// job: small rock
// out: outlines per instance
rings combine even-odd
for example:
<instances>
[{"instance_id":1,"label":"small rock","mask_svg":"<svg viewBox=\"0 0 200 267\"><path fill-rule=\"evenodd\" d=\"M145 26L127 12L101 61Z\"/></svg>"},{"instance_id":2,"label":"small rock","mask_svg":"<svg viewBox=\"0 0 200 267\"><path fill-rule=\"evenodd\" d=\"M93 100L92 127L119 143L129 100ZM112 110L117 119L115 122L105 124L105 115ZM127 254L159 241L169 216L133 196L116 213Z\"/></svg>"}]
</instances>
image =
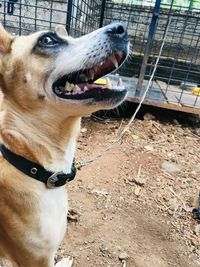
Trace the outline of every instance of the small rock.
<instances>
[{"instance_id":1,"label":"small rock","mask_svg":"<svg viewBox=\"0 0 200 267\"><path fill-rule=\"evenodd\" d=\"M175 119L173 119L173 124L176 125L180 125L178 121Z\"/></svg>"},{"instance_id":2,"label":"small rock","mask_svg":"<svg viewBox=\"0 0 200 267\"><path fill-rule=\"evenodd\" d=\"M80 215L76 210L72 209L71 208L68 212L67 218L68 220L68 222L78 222L80 217Z\"/></svg>"},{"instance_id":3,"label":"small rock","mask_svg":"<svg viewBox=\"0 0 200 267\"><path fill-rule=\"evenodd\" d=\"M197 164L193 166L193 169L195 173L200 174L200 164Z\"/></svg>"},{"instance_id":4,"label":"small rock","mask_svg":"<svg viewBox=\"0 0 200 267\"><path fill-rule=\"evenodd\" d=\"M103 190L93 189L91 192L91 193L96 195L99 196L104 196L105 197L109 195L109 193L107 191Z\"/></svg>"},{"instance_id":5,"label":"small rock","mask_svg":"<svg viewBox=\"0 0 200 267\"><path fill-rule=\"evenodd\" d=\"M187 212L192 212L194 208L187 205L184 205L183 209Z\"/></svg>"},{"instance_id":6,"label":"small rock","mask_svg":"<svg viewBox=\"0 0 200 267\"><path fill-rule=\"evenodd\" d=\"M200 136L200 128L195 128L194 132L195 134Z\"/></svg>"},{"instance_id":7,"label":"small rock","mask_svg":"<svg viewBox=\"0 0 200 267\"><path fill-rule=\"evenodd\" d=\"M100 252L101 252L103 257L107 257L106 256L110 257L111 255L111 253L107 247L101 246L100 248Z\"/></svg>"},{"instance_id":8,"label":"small rock","mask_svg":"<svg viewBox=\"0 0 200 267\"><path fill-rule=\"evenodd\" d=\"M155 116L150 113L146 113L143 118L143 119L147 121L150 120L154 120L157 118Z\"/></svg>"},{"instance_id":9,"label":"small rock","mask_svg":"<svg viewBox=\"0 0 200 267\"><path fill-rule=\"evenodd\" d=\"M128 254L125 250L124 252L121 252L118 257L120 260L126 260L128 258Z\"/></svg>"},{"instance_id":10,"label":"small rock","mask_svg":"<svg viewBox=\"0 0 200 267\"><path fill-rule=\"evenodd\" d=\"M139 176L141 177L136 177L132 180L136 185L143 186L145 185L146 181L147 180L145 176Z\"/></svg>"},{"instance_id":11,"label":"small rock","mask_svg":"<svg viewBox=\"0 0 200 267\"><path fill-rule=\"evenodd\" d=\"M86 133L87 131L87 129L86 128L82 128L81 131L81 133Z\"/></svg>"},{"instance_id":12,"label":"small rock","mask_svg":"<svg viewBox=\"0 0 200 267\"><path fill-rule=\"evenodd\" d=\"M141 188L138 186L137 185L134 192L136 196L139 196L140 194Z\"/></svg>"},{"instance_id":13,"label":"small rock","mask_svg":"<svg viewBox=\"0 0 200 267\"><path fill-rule=\"evenodd\" d=\"M183 167L180 165L166 161L164 161L161 166L162 166L162 168L166 171L170 173L176 172L180 172L181 171Z\"/></svg>"},{"instance_id":14,"label":"small rock","mask_svg":"<svg viewBox=\"0 0 200 267\"><path fill-rule=\"evenodd\" d=\"M140 139L140 136L136 134L133 134L132 136L134 140L136 140Z\"/></svg>"},{"instance_id":15,"label":"small rock","mask_svg":"<svg viewBox=\"0 0 200 267\"><path fill-rule=\"evenodd\" d=\"M200 232L200 224L199 224L197 225L196 225L194 230L196 234L199 234Z\"/></svg>"},{"instance_id":16,"label":"small rock","mask_svg":"<svg viewBox=\"0 0 200 267\"><path fill-rule=\"evenodd\" d=\"M153 152L154 150L153 146L148 145L143 147L149 152Z\"/></svg>"}]
</instances>

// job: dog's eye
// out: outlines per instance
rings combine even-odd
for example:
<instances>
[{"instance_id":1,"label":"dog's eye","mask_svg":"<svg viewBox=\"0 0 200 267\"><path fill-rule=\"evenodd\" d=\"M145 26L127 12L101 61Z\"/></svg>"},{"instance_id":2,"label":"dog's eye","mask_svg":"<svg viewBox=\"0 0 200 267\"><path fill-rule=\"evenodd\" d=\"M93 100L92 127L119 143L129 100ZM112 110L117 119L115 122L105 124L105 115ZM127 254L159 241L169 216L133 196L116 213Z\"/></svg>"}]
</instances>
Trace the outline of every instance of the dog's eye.
<instances>
[{"instance_id":1,"label":"dog's eye","mask_svg":"<svg viewBox=\"0 0 200 267\"><path fill-rule=\"evenodd\" d=\"M46 35L46 36L41 37L38 41L38 44L41 46L49 46L47 47L51 46L55 46L58 42L51 37Z\"/></svg>"}]
</instances>

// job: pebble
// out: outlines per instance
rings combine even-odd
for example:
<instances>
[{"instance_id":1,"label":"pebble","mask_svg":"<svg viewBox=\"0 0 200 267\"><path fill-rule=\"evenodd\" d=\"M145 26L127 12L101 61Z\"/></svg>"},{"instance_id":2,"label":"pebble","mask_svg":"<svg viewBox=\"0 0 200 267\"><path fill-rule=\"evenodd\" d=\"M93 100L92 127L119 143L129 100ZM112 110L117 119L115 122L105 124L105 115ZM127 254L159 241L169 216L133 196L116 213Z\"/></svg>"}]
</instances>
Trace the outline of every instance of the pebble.
<instances>
[{"instance_id":1,"label":"pebble","mask_svg":"<svg viewBox=\"0 0 200 267\"><path fill-rule=\"evenodd\" d=\"M143 118L144 120L148 121L152 120L156 120L156 118L153 114L149 113L146 113Z\"/></svg>"},{"instance_id":2,"label":"pebble","mask_svg":"<svg viewBox=\"0 0 200 267\"><path fill-rule=\"evenodd\" d=\"M98 196L104 196L105 197L109 195L109 194L106 190L102 190L94 189L90 192L93 194L96 194Z\"/></svg>"},{"instance_id":3,"label":"pebble","mask_svg":"<svg viewBox=\"0 0 200 267\"><path fill-rule=\"evenodd\" d=\"M141 176L139 177L135 177L133 180L134 183L140 186L144 186L146 182L147 178L145 176Z\"/></svg>"},{"instance_id":4,"label":"pebble","mask_svg":"<svg viewBox=\"0 0 200 267\"><path fill-rule=\"evenodd\" d=\"M82 128L81 131L81 133L86 133L87 131L87 129L86 128Z\"/></svg>"},{"instance_id":5,"label":"pebble","mask_svg":"<svg viewBox=\"0 0 200 267\"><path fill-rule=\"evenodd\" d=\"M153 152L154 150L153 146L149 145L147 145L145 146L144 147L147 152Z\"/></svg>"},{"instance_id":6,"label":"pebble","mask_svg":"<svg viewBox=\"0 0 200 267\"><path fill-rule=\"evenodd\" d=\"M181 171L183 167L180 165L166 161L165 160L162 164L162 168L166 171L170 173L176 172L180 172Z\"/></svg>"},{"instance_id":7,"label":"pebble","mask_svg":"<svg viewBox=\"0 0 200 267\"><path fill-rule=\"evenodd\" d=\"M120 260L126 260L128 258L128 254L125 250L124 252L121 252L118 257Z\"/></svg>"},{"instance_id":8,"label":"pebble","mask_svg":"<svg viewBox=\"0 0 200 267\"><path fill-rule=\"evenodd\" d=\"M196 234L199 234L200 232L200 224L199 224L197 225L196 225L194 230Z\"/></svg>"}]
</instances>

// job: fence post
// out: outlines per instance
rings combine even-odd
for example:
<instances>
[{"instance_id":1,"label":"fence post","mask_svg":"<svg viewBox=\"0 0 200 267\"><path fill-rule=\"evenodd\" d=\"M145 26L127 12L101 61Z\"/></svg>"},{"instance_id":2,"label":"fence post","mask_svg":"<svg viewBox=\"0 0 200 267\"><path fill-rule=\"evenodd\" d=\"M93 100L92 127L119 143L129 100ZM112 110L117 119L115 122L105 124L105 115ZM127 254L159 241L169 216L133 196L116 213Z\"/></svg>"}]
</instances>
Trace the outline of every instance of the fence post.
<instances>
[{"instance_id":1,"label":"fence post","mask_svg":"<svg viewBox=\"0 0 200 267\"><path fill-rule=\"evenodd\" d=\"M154 34L156 30L156 25L157 21L160 11L161 0L156 0L155 6L154 7L153 14L150 25L149 30L147 42L145 49L145 51L142 64L141 67L138 82L136 88L135 97L140 97L140 93L142 89L143 82L146 70L147 62L148 62L149 54L150 53L153 41Z\"/></svg>"},{"instance_id":2,"label":"fence post","mask_svg":"<svg viewBox=\"0 0 200 267\"><path fill-rule=\"evenodd\" d=\"M106 0L102 0L101 3L101 11L100 18L99 27L100 29L103 25L104 17L105 8Z\"/></svg>"},{"instance_id":3,"label":"fence post","mask_svg":"<svg viewBox=\"0 0 200 267\"><path fill-rule=\"evenodd\" d=\"M73 0L68 0L67 11L66 25L66 29L68 33L69 34L70 34L71 26L72 11L73 4Z\"/></svg>"}]
</instances>

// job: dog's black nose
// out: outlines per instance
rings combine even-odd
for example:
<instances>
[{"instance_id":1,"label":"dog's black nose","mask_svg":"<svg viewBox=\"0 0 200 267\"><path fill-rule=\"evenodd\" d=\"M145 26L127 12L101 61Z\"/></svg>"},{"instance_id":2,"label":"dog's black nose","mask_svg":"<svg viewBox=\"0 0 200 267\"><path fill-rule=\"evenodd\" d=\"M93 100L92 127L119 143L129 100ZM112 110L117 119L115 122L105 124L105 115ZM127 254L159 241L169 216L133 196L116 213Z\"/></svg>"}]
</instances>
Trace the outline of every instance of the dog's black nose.
<instances>
[{"instance_id":1,"label":"dog's black nose","mask_svg":"<svg viewBox=\"0 0 200 267\"><path fill-rule=\"evenodd\" d=\"M109 27L106 30L106 32L109 36L114 37L123 38L121 39L127 38L127 30L124 24L119 22L117 23L112 24L106 27Z\"/></svg>"}]
</instances>

